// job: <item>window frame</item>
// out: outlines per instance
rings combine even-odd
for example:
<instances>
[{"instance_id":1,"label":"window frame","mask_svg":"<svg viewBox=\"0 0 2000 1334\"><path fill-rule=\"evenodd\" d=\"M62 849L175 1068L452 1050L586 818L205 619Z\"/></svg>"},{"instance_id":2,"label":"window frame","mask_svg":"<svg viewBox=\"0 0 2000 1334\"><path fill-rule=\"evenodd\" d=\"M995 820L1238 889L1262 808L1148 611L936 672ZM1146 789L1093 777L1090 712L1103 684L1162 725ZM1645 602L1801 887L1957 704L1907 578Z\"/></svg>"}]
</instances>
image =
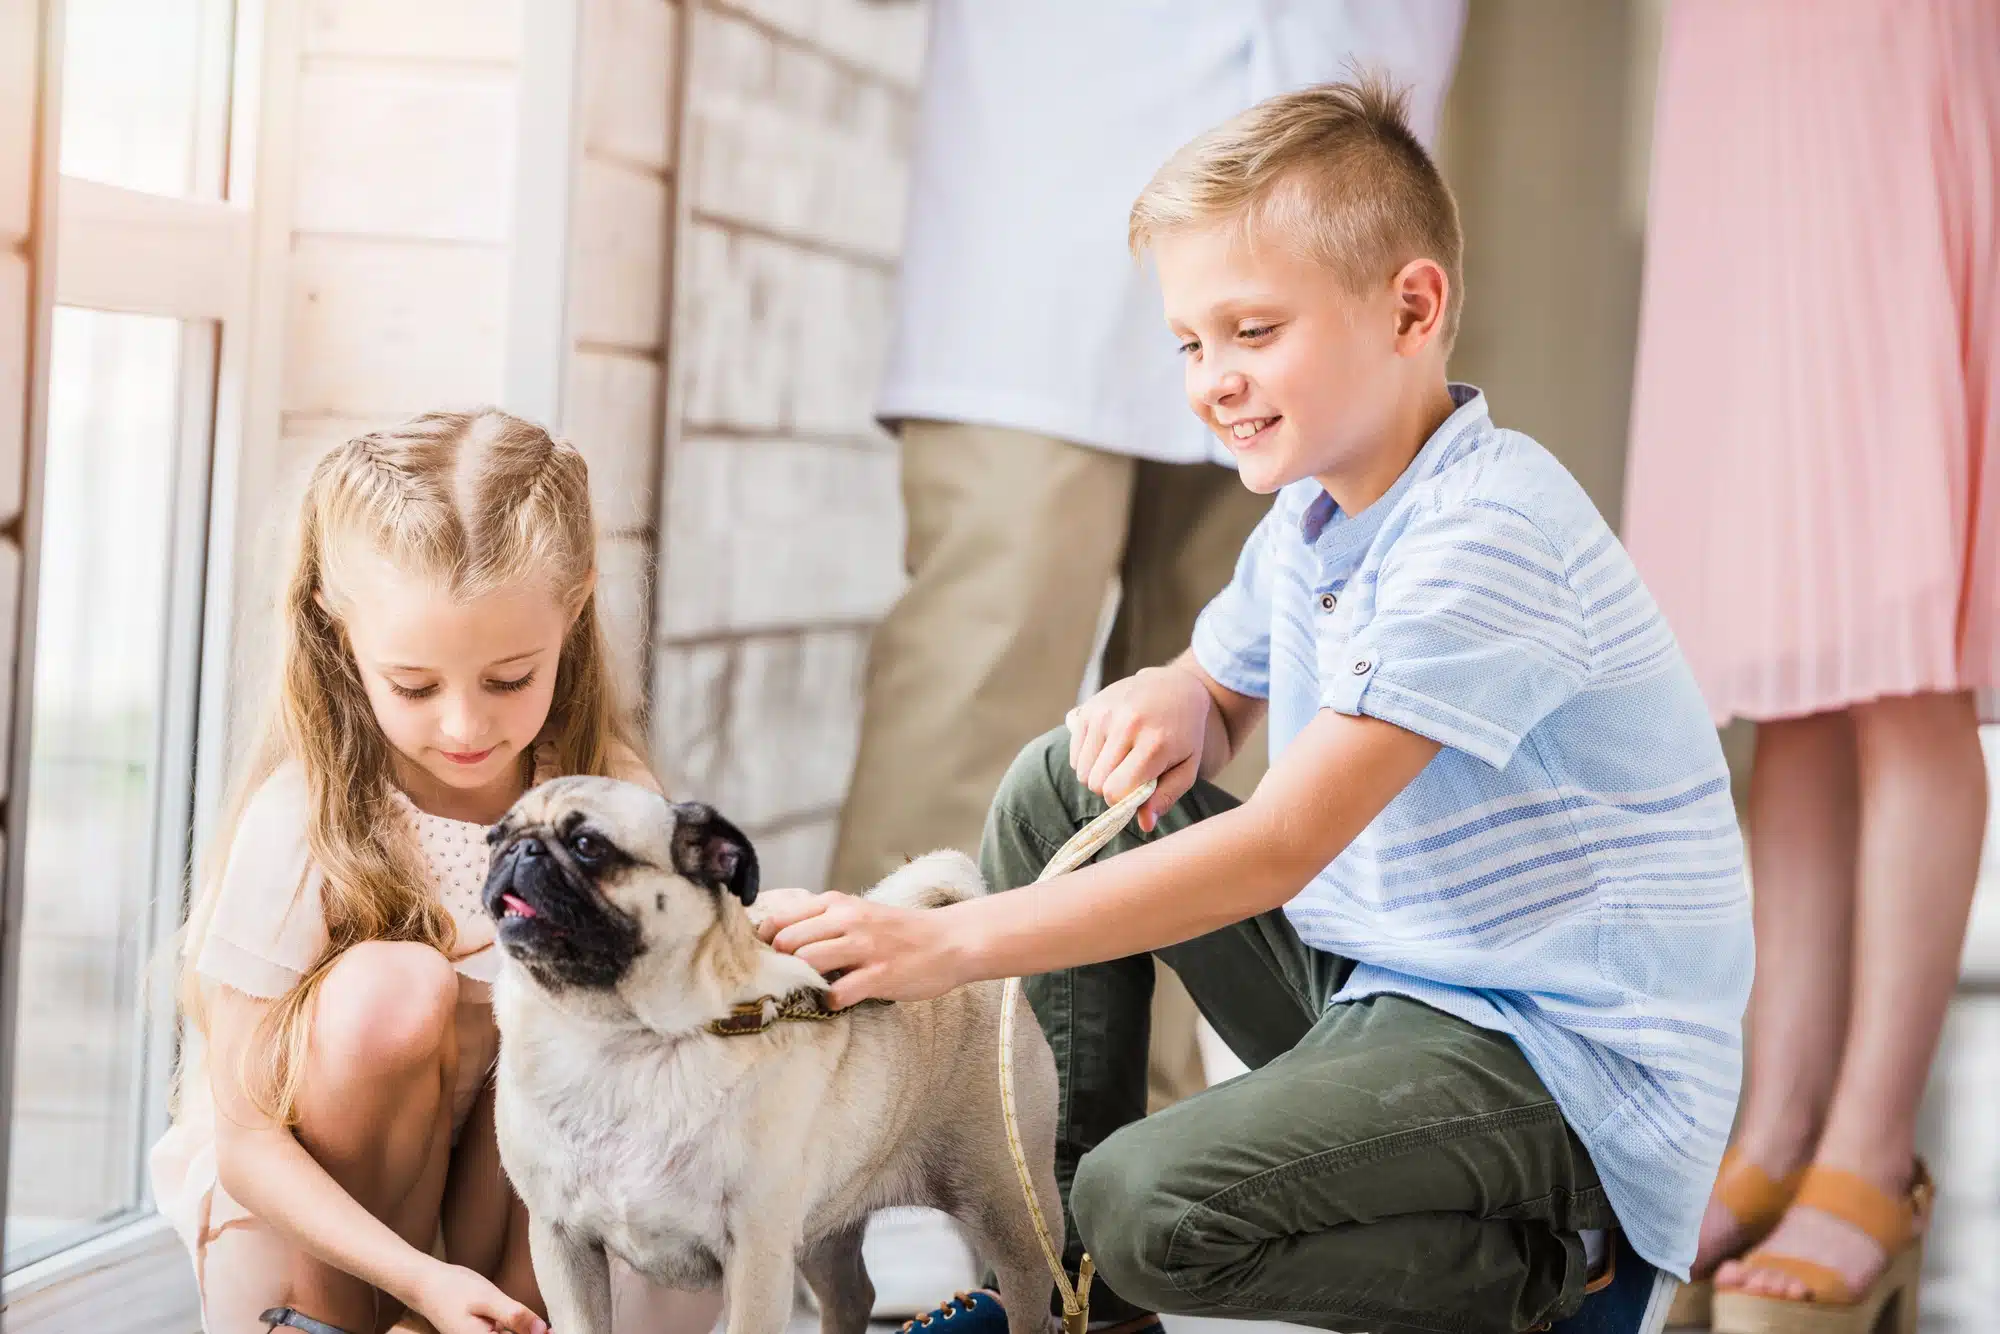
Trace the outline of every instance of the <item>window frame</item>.
<instances>
[{"instance_id":1,"label":"window frame","mask_svg":"<svg viewBox=\"0 0 2000 1334\"><path fill-rule=\"evenodd\" d=\"M169 573L167 714L161 736L150 945L170 938L186 912L183 867L200 858L220 803L227 754L237 549L250 521L243 513L245 463L274 454L279 436L278 398L290 234L290 113L299 63L299 0L204 0L202 70L212 73L198 96L198 125L214 149L197 157L190 196L157 195L59 174L62 43L59 0L42 0L29 418L20 613L7 812L6 921L19 924L24 889L35 642L50 332L56 305L183 320L180 414L183 441L172 496L175 566ZM10 1331L158 1329L163 1319L198 1328L200 1316L185 1252L143 1185L138 1205L65 1247L0 1277L0 1310ZM140 1098L140 1160L165 1127L179 1032L170 976L150 977ZM18 1004L13 989L20 930L8 931L2 967L9 982L0 1009L0 1146L10 1137ZM0 1187L4 1187L7 1155L0 1147Z\"/></svg>"},{"instance_id":2,"label":"window frame","mask_svg":"<svg viewBox=\"0 0 2000 1334\"><path fill-rule=\"evenodd\" d=\"M244 619L235 594L251 537L266 525L280 461L282 371L289 314L297 100L303 57L304 0L236 0L225 163L207 197L165 197L67 178L41 202L37 280L44 279L36 355L46 357L47 325L55 303L213 321L213 433L206 480L206 567L199 572L201 617L192 764L191 861L201 866L222 807L238 726L232 682L239 649L263 631ZM555 420L562 397L582 0L526 0L510 275L511 309L506 353L510 408ZM137 1213L82 1242L0 1277L0 1317L10 1334L53 1334L83 1327L110 1334L200 1327L200 1313L185 1248L149 1200ZM38 0L44 12L41 103L42 183L56 183L60 38L54 20L63 0ZM23 774L32 708L34 549L24 546L23 626L11 772ZM148 1081L157 1095L148 1112L162 1130L178 1020L170 994L154 992L161 1027L150 1030ZM38 497L47 366L31 367L38 407L30 428L28 497ZM22 875L15 829L27 806L24 786L10 794L6 893L19 899ZM178 877L162 877L157 933L178 929L187 904ZM12 1014L0 1012L0 1116L11 1111ZM176 264L208 275L202 282L183 281ZM178 236L178 252L159 250L161 234ZM0 1123L0 1187L5 1187L4 1128ZM39 520L39 503L28 503L23 527ZM162 793L172 795L171 778L162 770Z\"/></svg>"}]
</instances>

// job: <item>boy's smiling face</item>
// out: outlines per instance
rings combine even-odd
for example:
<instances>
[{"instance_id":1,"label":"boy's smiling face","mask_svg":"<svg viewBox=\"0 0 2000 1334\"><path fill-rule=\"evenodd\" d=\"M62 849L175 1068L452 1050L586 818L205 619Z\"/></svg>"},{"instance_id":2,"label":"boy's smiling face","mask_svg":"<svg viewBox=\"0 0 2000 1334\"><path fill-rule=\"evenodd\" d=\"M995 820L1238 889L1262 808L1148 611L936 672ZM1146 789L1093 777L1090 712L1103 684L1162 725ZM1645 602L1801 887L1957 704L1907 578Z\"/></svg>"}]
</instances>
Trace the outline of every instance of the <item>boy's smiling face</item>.
<instances>
[{"instance_id":1,"label":"boy's smiling face","mask_svg":"<svg viewBox=\"0 0 2000 1334\"><path fill-rule=\"evenodd\" d=\"M1235 456L1243 482L1251 491L1267 494L1304 477L1316 477L1345 509L1355 497L1365 505L1388 489L1415 451L1400 447L1413 394L1444 386L1436 314L1412 309L1411 270L1419 270L1417 288L1443 273L1427 261L1415 261L1368 293L1354 294L1336 271L1276 239L1246 241L1241 228L1215 226L1174 231L1153 241L1169 326L1182 344L1189 405ZM1441 310L1442 289L1430 295Z\"/></svg>"}]
</instances>

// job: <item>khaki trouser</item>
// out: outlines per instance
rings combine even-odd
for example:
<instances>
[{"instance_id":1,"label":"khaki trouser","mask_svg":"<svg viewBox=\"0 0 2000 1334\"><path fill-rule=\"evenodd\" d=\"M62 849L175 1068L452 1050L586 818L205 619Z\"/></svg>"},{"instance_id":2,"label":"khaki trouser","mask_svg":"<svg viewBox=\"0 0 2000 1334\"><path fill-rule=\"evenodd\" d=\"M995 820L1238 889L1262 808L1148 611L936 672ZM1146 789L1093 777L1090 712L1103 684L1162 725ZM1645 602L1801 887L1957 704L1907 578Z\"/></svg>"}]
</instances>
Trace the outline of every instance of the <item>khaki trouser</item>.
<instances>
[{"instance_id":1,"label":"khaki trouser","mask_svg":"<svg viewBox=\"0 0 2000 1334\"><path fill-rule=\"evenodd\" d=\"M858 892L907 859L941 847L975 850L996 788L1021 746L1061 721L1085 679L1108 587L1118 579L1121 599L1100 666L1106 683L1171 659L1187 647L1198 611L1227 583L1244 542L1269 505L1223 467L1142 461L1008 428L913 420L902 427L902 487L907 516L908 588L876 632L869 659L860 747L833 863L831 887ZM1157 1107L1203 1087L1194 1006L1172 975L1165 972L1154 1003L1152 1101ZM1264 772L1264 741L1260 730L1220 778L1223 788L1245 796Z\"/></svg>"}]
</instances>

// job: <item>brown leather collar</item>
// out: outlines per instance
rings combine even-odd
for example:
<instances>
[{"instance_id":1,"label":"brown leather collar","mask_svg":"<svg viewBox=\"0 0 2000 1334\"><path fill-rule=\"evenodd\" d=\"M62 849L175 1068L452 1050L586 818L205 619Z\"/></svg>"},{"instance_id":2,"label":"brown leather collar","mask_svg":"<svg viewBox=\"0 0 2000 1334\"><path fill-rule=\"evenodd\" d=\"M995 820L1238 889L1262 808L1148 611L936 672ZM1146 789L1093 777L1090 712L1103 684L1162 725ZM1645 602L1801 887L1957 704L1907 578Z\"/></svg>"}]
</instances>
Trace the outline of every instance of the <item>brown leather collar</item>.
<instances>
[{"instance_id":1,"label":"brown leather collar","mask_svg":"<svg viewBox=\"0 0 2000 1334\"><path fill-rule=\"evenodd\" d=\"M766 996L736 1004L728 1015L711 1021L706 1025L706 1032L719 1037L749 1036L764 1033L781 1022L820 1022L839 1017L845 1012L830 1008L827 991L809 987L800 989L781 997ZM860 1002L864 1006L890 1003L873 999Z\"/></svg>"}]
</instances>

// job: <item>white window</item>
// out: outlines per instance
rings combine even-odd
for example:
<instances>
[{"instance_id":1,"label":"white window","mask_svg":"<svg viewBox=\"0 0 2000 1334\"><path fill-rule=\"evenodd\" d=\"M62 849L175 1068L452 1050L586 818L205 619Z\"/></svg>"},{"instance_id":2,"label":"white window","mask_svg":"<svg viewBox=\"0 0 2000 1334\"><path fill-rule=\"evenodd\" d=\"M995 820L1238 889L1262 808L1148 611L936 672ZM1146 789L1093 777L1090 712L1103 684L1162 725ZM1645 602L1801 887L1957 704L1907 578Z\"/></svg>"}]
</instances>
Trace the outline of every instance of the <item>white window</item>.
<instances>
[{"instance_id":1,"label":"white window","mask_svg":"<svg viewBox=\"0 0 2000 1334\"><path fill-rule=\"evenodd\" d=\"M52 232L36 252L54 280L41 357L47 396L39 451L30 445L21 668L28 734L8 773L15 1015L12 1032L4 1249L8 1329L149 1328L191 1313L186 1265L153 1208L144 1164L164 1126L177 1035L170 947L184 908L186 876L220 738L223 671L210 659L223 650L230 576L234 466L258 407L253 386L276 378L251 330L259 246L253 212L262 42L271 9L259 0L63 0L39 6L44 133L57 165Z\"/></svg>"}]
</instances>

